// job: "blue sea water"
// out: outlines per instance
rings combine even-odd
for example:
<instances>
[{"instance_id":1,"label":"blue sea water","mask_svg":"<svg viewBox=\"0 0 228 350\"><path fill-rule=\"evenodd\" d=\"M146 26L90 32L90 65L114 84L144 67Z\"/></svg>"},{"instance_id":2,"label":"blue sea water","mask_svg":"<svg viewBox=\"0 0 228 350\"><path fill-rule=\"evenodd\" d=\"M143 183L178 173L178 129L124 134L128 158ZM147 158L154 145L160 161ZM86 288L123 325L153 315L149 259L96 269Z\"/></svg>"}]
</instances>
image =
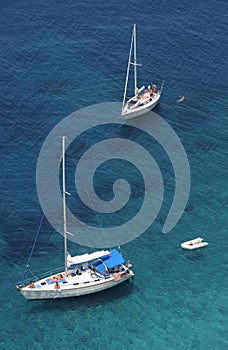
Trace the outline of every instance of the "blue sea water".
<instances>
[{"instance_id":1,"label":"blue sea water","mask_svg":"<svg viewBox=\"0 0 228 350\"><path fill-rule=\"evenodd\" d=\"M66 1L22 0L1 2L0 23L0 98L1 193L0 253L2 277L1 290L0 346L2 350L19 349L26 347L37 349L115 349L150 350L177 349L222 350L228 348L226 327L227 317L227 296L225 292L226 263L227 199L227 62L227 1L140 1ZM131 259L135 275L134 284L126 284L98 294L65 300L27 302L15 289L15 285L22 277L42 213L36 190L36 164L40 150L45 139L54 126L69 114L79 109L101 102L118 102L122 99L131 32L133 23L137 23L139 60L144 64L143 78L156 81L166 80L160 105L155 109L172 127L180 138L187 153L191 169L191 192L184 214L175 228L167 234L162 233L162 227L172 202L174 183L172 168L154 142L154 151L166 182L164 203L157 218L144 234L121 248L125 256ZM45 220L31 264L32 272L38 273L61 265L63 260L62 238ZM180 242L202 235L210 244L202 251L185 252L180 249ZM137 140L139 135L126 128L121 130L125 137ZM180 94L189 98L180 104L175 103ZM86 247L75 246L75 252L86 252ZM109 166L109 177L114 177L113 173L116 169ZM135 196L143 195L143 185ZM104 132L110 138L111 131L105 128ZM144 146L149 146L145 137Z\"/></svg>"}]
</instances>

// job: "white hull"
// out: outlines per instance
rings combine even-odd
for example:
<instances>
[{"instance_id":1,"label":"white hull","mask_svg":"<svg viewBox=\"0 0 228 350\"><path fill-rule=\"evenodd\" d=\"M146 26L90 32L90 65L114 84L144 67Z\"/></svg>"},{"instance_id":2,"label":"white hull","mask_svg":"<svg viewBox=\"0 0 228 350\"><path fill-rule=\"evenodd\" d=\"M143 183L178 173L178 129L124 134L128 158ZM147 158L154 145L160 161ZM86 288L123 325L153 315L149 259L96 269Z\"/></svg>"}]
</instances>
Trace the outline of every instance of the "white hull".
<instances>
[{"instance_id":1,"label":"white hull","mask_svg":"<svg viewBox=\"0 0 228 350\"><path fill-rule=\"evenodd\" d=\"M82 276L68 277L64 279L64 282L59 281L60 288L55 290L55 283L42 285L42 283L46 282L49 277L48 277L36 282L34 288L29 288L29 286L23 287L17 287L20 293L28 300L33 300L52 299L63 298L76 297L95 293L111 288L120 284L134 277L134 273L130 270L126 269L125 271L121 273L121 278L116 281L113 274L106 278L91 277L87 272L83 273Z\"/></svg>"},{"instance_id":2,"label":"white hull","mask_svg":"<svg viewBox=\"0 0 228 350\"><path fill-rule=\"evenodd\" d=\"M147 113L151 110L155 108L158 103L161 95L156 93L150 100L144 102L144 104L134 107L133 105L131 108L127 102L126 106L122 112L122 115L124 119L128 119L140 116Z\"/></svg>"},{"instance_id":3,"label":"white hull","mask_svg":"<svg viewBox=\"0 0 228 350\"><path fill-rule=\"evenodd\" d=\"M204 247L208 246L208 243L203 241L203 239L201 238L196 238L196 239L188 241L182 243L181 246L183 249L192 250L193 250Z\"/></svg>"}]
</instances>

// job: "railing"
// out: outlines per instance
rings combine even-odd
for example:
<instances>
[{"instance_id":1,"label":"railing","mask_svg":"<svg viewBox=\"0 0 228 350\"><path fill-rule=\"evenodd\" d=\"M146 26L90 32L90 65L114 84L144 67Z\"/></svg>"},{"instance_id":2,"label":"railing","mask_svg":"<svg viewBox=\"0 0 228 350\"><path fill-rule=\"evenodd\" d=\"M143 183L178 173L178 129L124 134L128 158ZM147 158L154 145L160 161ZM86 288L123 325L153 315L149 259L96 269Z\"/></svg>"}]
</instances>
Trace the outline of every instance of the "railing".
<instances>
[{"instance_id":1,"label":"railing","mask_svg":"<svg viewBox=\"0 0 228 350\"><path fill-rule=\"evenodd\" d=\"M58 274L65 271L63 266L61 266L61 267L53 269L37 276L34 275L34 276L27 279L23 281L23 284L22 281L18 282L17 285L24 286L28 284L29 284L30 281L33 280L33 282L37 282L37 281L46 277L50 277L49 276L59 273Z\"/></svg>"}]
</instances>

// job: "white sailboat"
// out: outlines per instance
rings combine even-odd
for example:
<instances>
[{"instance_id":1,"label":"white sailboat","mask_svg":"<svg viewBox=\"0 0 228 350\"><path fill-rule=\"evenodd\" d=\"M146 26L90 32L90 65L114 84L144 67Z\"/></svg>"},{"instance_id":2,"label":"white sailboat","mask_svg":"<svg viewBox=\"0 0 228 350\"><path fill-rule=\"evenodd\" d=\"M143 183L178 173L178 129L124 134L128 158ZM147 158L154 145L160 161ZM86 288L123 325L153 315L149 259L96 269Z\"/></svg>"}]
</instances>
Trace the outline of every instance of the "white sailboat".
<instances>
[{"instance_id":1,"label":"white sailboat","mask_svg":"<svg viewBox=\"0 0 228 350\"><path fill-rule=\"evenodd\" d=\"M124 95L122 107L122 116L126 119L128 119L142 115L153 109L157 105L160 98L163 87L163 82L160 90L157 90L157 86L153 84L146 87L144 86L138 89L137 76L137 66L140 66L137 62L136 51L136 24L134 24L132 35L130 50L127 69L125 85ZM134 96L130 98L126 101L127 97L126 98L127 93L128 85L130 70L132 64L134 68ZM132 47L133 49L133 58L134 58L132 63Z\"/></svg>"},{"instance_id":2,"label":"white sailboat","mask_svg":"<svg viewBox=\"0 0 228 350\"><path fill-rule=\"evenodd\" d=\"M29 282L23 281L23 283L16 286L17 289L26 299L31 300L50 299L74 297L84 295L95 293L115 286L133 278L134 274L130 264L125 264L124 258L122 256L116 249L108 250L103 250L76 256L71 256L67 251L67 235L66 200L65 167L65 136L62 139L62 164L63 178L62 182L63 188L63 218L64 234L65 270L55 271L51 273L47 273L42 277Z\"/></svg>"}]
</instances>

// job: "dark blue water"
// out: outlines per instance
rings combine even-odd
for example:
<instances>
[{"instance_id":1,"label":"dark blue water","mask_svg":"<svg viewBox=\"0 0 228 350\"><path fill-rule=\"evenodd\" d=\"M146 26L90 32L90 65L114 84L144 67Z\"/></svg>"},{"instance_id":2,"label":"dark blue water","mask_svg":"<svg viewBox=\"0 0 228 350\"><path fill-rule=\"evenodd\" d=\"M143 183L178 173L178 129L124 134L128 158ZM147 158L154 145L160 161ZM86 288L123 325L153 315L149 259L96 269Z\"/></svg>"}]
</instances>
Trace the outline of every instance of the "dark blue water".
<instances>
[{"instance_id":1,"label":"dark blue water","mask_svg":"<svg viewBox=\"0 0 228 350\"><path fill-rule=\"evenodd\" d=\"M180 349L221 350L227 348L227 336L225 329L227 297L224 290L225 264L225 236L227 229L227 63L227 17L228 6L226 1L136 1L62 1L25 1L1 2L0 23L0 67L1 165L0 182L1 222L0 226L2 283L1 296L0 347L5 350L29 347L35 349L155 349ZM54 126L71 112L99 102L122 101L126 66L133 23L137 23L139 60L145 65L140 79L159 81L165 78L165 86L160 104L156 110L173 128L181 139L187 153L191 169L191 192L184 214L176 227L166 235L161 232L173 195L173 172L169 162L164 166L162 152L156 154L168 184L164 204L156 220L142 236L122 247L122 251L133 263L135 278L133 285L123 285L115 289L87 297L58 301L28 302L16 292L15 285L21 279L42 213L36 190L36 162L43 142ZM61 265L63 260L62 237L45 220L31 265L32 272L38 273ZM210 243L203 251L185 252L180 249L180 242L202 235ZM126 128L121 130L125 137L133 139L139 137ZM180 104L175 103L180 94L189 98ZM85 252L87 247L76 247L75 252ZM135 196L143 196L143 185Z\"/></svg>"}]
</instances>

